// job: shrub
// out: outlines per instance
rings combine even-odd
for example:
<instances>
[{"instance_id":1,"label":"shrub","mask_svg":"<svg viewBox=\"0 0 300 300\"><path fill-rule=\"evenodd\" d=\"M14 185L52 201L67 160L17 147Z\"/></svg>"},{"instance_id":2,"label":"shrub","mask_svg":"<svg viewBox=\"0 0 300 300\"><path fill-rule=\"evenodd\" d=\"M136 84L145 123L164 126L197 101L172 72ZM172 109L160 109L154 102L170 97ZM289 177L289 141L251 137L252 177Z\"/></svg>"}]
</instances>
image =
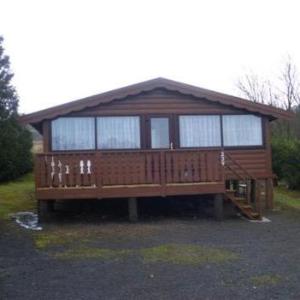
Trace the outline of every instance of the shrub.
<instances>
[{"instance_id":1,"label":"shrub","mask_svg":"<svg viewBox=\"0 0 300 300\"><path fill-rule=\"evenodd\" d=\"M272 141L272 148L273 154L272 158L273 162L273 169L279 179L285 181L290 189L300 188L300 140L296 139L289 139L285 138L275 137Z\"/></svg>"}]
</instances>

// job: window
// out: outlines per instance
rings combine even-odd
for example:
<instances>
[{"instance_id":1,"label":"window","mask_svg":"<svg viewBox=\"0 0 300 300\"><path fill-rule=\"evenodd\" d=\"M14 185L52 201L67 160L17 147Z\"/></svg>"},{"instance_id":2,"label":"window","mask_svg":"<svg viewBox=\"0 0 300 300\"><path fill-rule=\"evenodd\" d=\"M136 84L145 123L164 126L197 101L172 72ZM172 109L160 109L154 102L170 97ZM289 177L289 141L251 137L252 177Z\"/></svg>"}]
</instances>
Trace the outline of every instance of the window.
<instances>
[{"instance_id":1,"label":"window","mask_svg":"<svg viewBox=\"0 0 300 300\"><path fill-rule=\"evenodd\" d=\"M55 120L51 122L52 136L52 150L86 150L95 149L95 119L87 117L74 117L66 118L68 117L63 117Z\"/></svg>"},{"instance_id":2,"label":"window","mask_svg":"<svg viewBox=\"0 0 300 300\"><path fill-rule=\"evenodd\" d=\"M136 116L128 116L124 117L97 117L97 137L98 145L97 145L99 149L137 149L141 147L140 136L140 118Z\"/></svg>"},{"instance_id":3,"label":"window","mask_svg":"<svg viewBox=\"0 0 300 300\"><path fill-rule=\"evenodd\" d=\"M220 116L197 116L179 116L180 141L180 147L212 147L221 146L221 139L220 120Z\"/></svg>"},{"instance_id":4,"label":"window","mask_svg":"<svg viewBox=\"0 0 300 300\"><path fill-rule=\"evenodd\" d=\"M228 115L223 117L223 132L224 146L257 146L262 145L262 129L261 118L253 115Z\"/></svg>"},{"instance_id":5,"label":"window","mask_svg":"<svg viewBox=\"0 0 300 300\"><path fill-rule=\"evenodd\" d=\"M169 148L170 144L169 133L169 118L163 118L165 117L160 118L156 117L150 119L151 127L151 148L155 149L164 148Z\"/></svg>"}]
</instances>

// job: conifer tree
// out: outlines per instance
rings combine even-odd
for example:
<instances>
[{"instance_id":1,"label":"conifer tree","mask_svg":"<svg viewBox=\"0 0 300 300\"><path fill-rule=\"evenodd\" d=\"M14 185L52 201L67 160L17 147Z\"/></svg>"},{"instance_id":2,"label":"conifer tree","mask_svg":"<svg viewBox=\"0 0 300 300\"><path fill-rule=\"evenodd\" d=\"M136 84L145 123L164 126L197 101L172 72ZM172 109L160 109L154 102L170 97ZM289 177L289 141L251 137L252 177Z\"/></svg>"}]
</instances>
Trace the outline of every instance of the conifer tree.
<instances>
[{"instance_id":1,"label":"conifer tree","mask_svg":"<svg viewBox=\"0 0 300 300\"><path fill-rule=\"evenodd\" d=\"M4 53L3 42L3 37L0 36L0 181L13 179L31 170L32 166L32 156L31 152L32 144L32 140L31 133L24 127L19 124L17 119L18 117L18 97L15 89L10 80L13 78L13 74L10 69L10 64L9 57Z\"/></svg>"}]
</instances>

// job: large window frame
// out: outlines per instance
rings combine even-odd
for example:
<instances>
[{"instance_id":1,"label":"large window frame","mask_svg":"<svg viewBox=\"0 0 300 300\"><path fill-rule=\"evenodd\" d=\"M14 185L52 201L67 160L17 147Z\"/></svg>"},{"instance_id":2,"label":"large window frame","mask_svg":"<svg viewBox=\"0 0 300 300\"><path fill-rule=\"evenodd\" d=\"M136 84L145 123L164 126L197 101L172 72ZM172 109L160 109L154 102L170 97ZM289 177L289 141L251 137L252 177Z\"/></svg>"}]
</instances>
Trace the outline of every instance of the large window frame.
<instances>
[{"instance_id":1,"label":"large window frame","mask_svg":"<svg viewBox=\"0 0 300 300\"><path fill-rule=\"evenodd\" d=\"M72 150L54 150L52 142L52 122L59 118L52 119L48 122L48 126L49 134L47 134L46 143L46 148L53 152L84 152L107 151L131 151L148 150L169 150L167 149L151 149L149 142L149 130L147 130L147 121L149 121L149 117L169 117L169 122L170 137L173 142L175 149L213 149L220 149L220 148L236 150L241 149L264 149L266 146L266 120L263 116L249 113L245 114L238 113L218 114L199 114L191 113L189 114L186 113L182 114L148 114L112 115L90 115L82 116L78 115L70 116L60 116L63 118L93 118L95 126L95 147L92 149L84 149L80 150L76 149ZM140 148L136 148L114 149L100 149L97 147L98 143L98 139L97 120L98 117L124 117L130 117L132 116L139 117L140 135ZM220 118L221 142L221 146L203 147L180 147L180 132L179 117L182 116L190 116L188 115L201 116L218 115ZM261 119L261 123L262 145L249 145L227 146L224 145L223 127L223 116L233 116L236 115L255 115Z\"/></svg>"},{"instance_id":2,"label":"large window frame","mask_svg":"<svg viewBox=\"0 0 300 300\"><path fill-rule=\"evenodd\" d=\"M183 149L217 149L221 148L223 143L222 132L221 118L219 114L179 114L177 118L178 122L177 126L177 130L178 134L177 133L178 139L178 148ZM180 117L216 117L214 118L218 119L219 129L219 143L218 145L214 145L208 146L210 145L204 146L181 146L181 132Z\"/></svg>"},{"instance_id":3,"label":"large window frame","mask_svg":"<svg viewBox=\"0 0 300 300\"><path fill-rule=\"evenodd\" d=\"M265 148L265 119L261 116L259 116L255 114L222 114L221 117L221 124L222 144L223 148L228 149L258 149ZM245 145L246 144L236 145L225 145L224 138L224 117L227 116L254 116L260 118L261 144Z\"/></svg>"},{"instance_id":4,"label":"large window frame","mask_svg":"<svg viewBox=\"0 0 300 300\"><path fill-rule=\"evenodd\" d=\"M143 137L143 130L142 121L142 117L139 115L97 115L99 116L95 116L96 122L95 120L96 131L95 129L96 139L96 149L99 151L119 151L134 150L139 151L137 150L142 150L144 145L142 135ZM138 118L139 132L139 141L140 147L136 148L100 148L98 145L99 134L98 129L98 118L121 118L124 117L133 117Z\"/></svg>"},{"instance_id":5,"label":"large window frame","mask_svg":"<svg viewBox=\"0 0 300 300\"><path fill-rule=\"evenodd\" d=\"M61 116L50 121L49 124L49 133L50 131L49 140L49 147L51 151L56 152L88 152L95 151L97 148L96 139L96 135L95 118L92 116ZM93 141L94 147L89 148L87 149L83 148L79 149L54 149L53 144L53 122L54 122L60 119L74 119L78 118L83 119L93 119L94 137Z\"/></svg>"},{"instance_id":6,"label":"large window frame","mask_svg":"<svg viewBox=\"0 0 300 300\"><path fill-rule=\"evenodd\" d=\"M211 150L223 148L222 149L235 150L242 149L240 150L247 149L264 149L266 146L266 142L265 138L266 136L265 129L266 131L265 124L265 118L259 115L255 114L247 113L243 114L239 113L233 114L235 113L222 114L194 114L190 113L192 114L178 114L177 117L177 123L176 128L177 136L177 140L176 144L179 149L204 149L202 150L209 149L213 149ZM220 127L221 141L221 145L219 146L207 146L203 147L199 146L193 147L184 147L180 146L181 142L180 141L180 116L215 116L217 115L220 117ZM259 117L261 122L261 136L262 144L260 145L238 145L234 146L230 145L226 146L224 144L223 120L224 115L225 116L248 116L250 115Z\"/></svg>"},{"instance_id":7,"label":"large window frame","mask_svg":"<svg viewBox=\"0 0 300 300\"><path fill-rule=\"evenodd\" d=\"M143 127L144 120L143 116L135 114L135 115L96 115L91 116L91 115L82 116L78 115L72 116L64 116L50 120L49 125L49 133L48 140L49 150L52 152L85 152L106 151L116 151L137 150L135 151L141 150L145 148L145 145L143 137L144 131L144 125ZM99 118L100 117L138 117L139 119L139 128L140 148L122 148L102 149L98 148L98 129L97 118ZM93 118L94 122L94 138L95 142L94 143L95 147L91 149L75 149L61 150L57 150L53 149L52 136L53 136L52 131L52 122L60 118L86 118L90 119Z\"/></svg>"}]
</instances>

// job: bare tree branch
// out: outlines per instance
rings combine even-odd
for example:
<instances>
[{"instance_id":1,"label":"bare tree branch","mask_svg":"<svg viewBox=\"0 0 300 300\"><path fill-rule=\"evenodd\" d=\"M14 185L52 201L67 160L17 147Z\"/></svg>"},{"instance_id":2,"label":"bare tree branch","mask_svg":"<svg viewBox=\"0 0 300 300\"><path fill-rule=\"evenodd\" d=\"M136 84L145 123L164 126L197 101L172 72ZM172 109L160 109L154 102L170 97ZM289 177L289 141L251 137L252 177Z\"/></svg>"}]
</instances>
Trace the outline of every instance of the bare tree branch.
<instances>
[{"instance_id":1,"label":"bare tree branch","mask_svg":"<svg viewBox=\"0 0 300 300\"><path fill-rule=\"evenodd\" d=\"M290 56L288 56L284 64L283 68L279 77L279 81L276 85L269 80L263 79L253 73L247 74L237 81L237 88L239 89L243 96L254 102L257 102L283 108L290 111L294 109L300 105L300 82L298 72L296 66L293 62Z\"/></svg>"}]
</instances>

